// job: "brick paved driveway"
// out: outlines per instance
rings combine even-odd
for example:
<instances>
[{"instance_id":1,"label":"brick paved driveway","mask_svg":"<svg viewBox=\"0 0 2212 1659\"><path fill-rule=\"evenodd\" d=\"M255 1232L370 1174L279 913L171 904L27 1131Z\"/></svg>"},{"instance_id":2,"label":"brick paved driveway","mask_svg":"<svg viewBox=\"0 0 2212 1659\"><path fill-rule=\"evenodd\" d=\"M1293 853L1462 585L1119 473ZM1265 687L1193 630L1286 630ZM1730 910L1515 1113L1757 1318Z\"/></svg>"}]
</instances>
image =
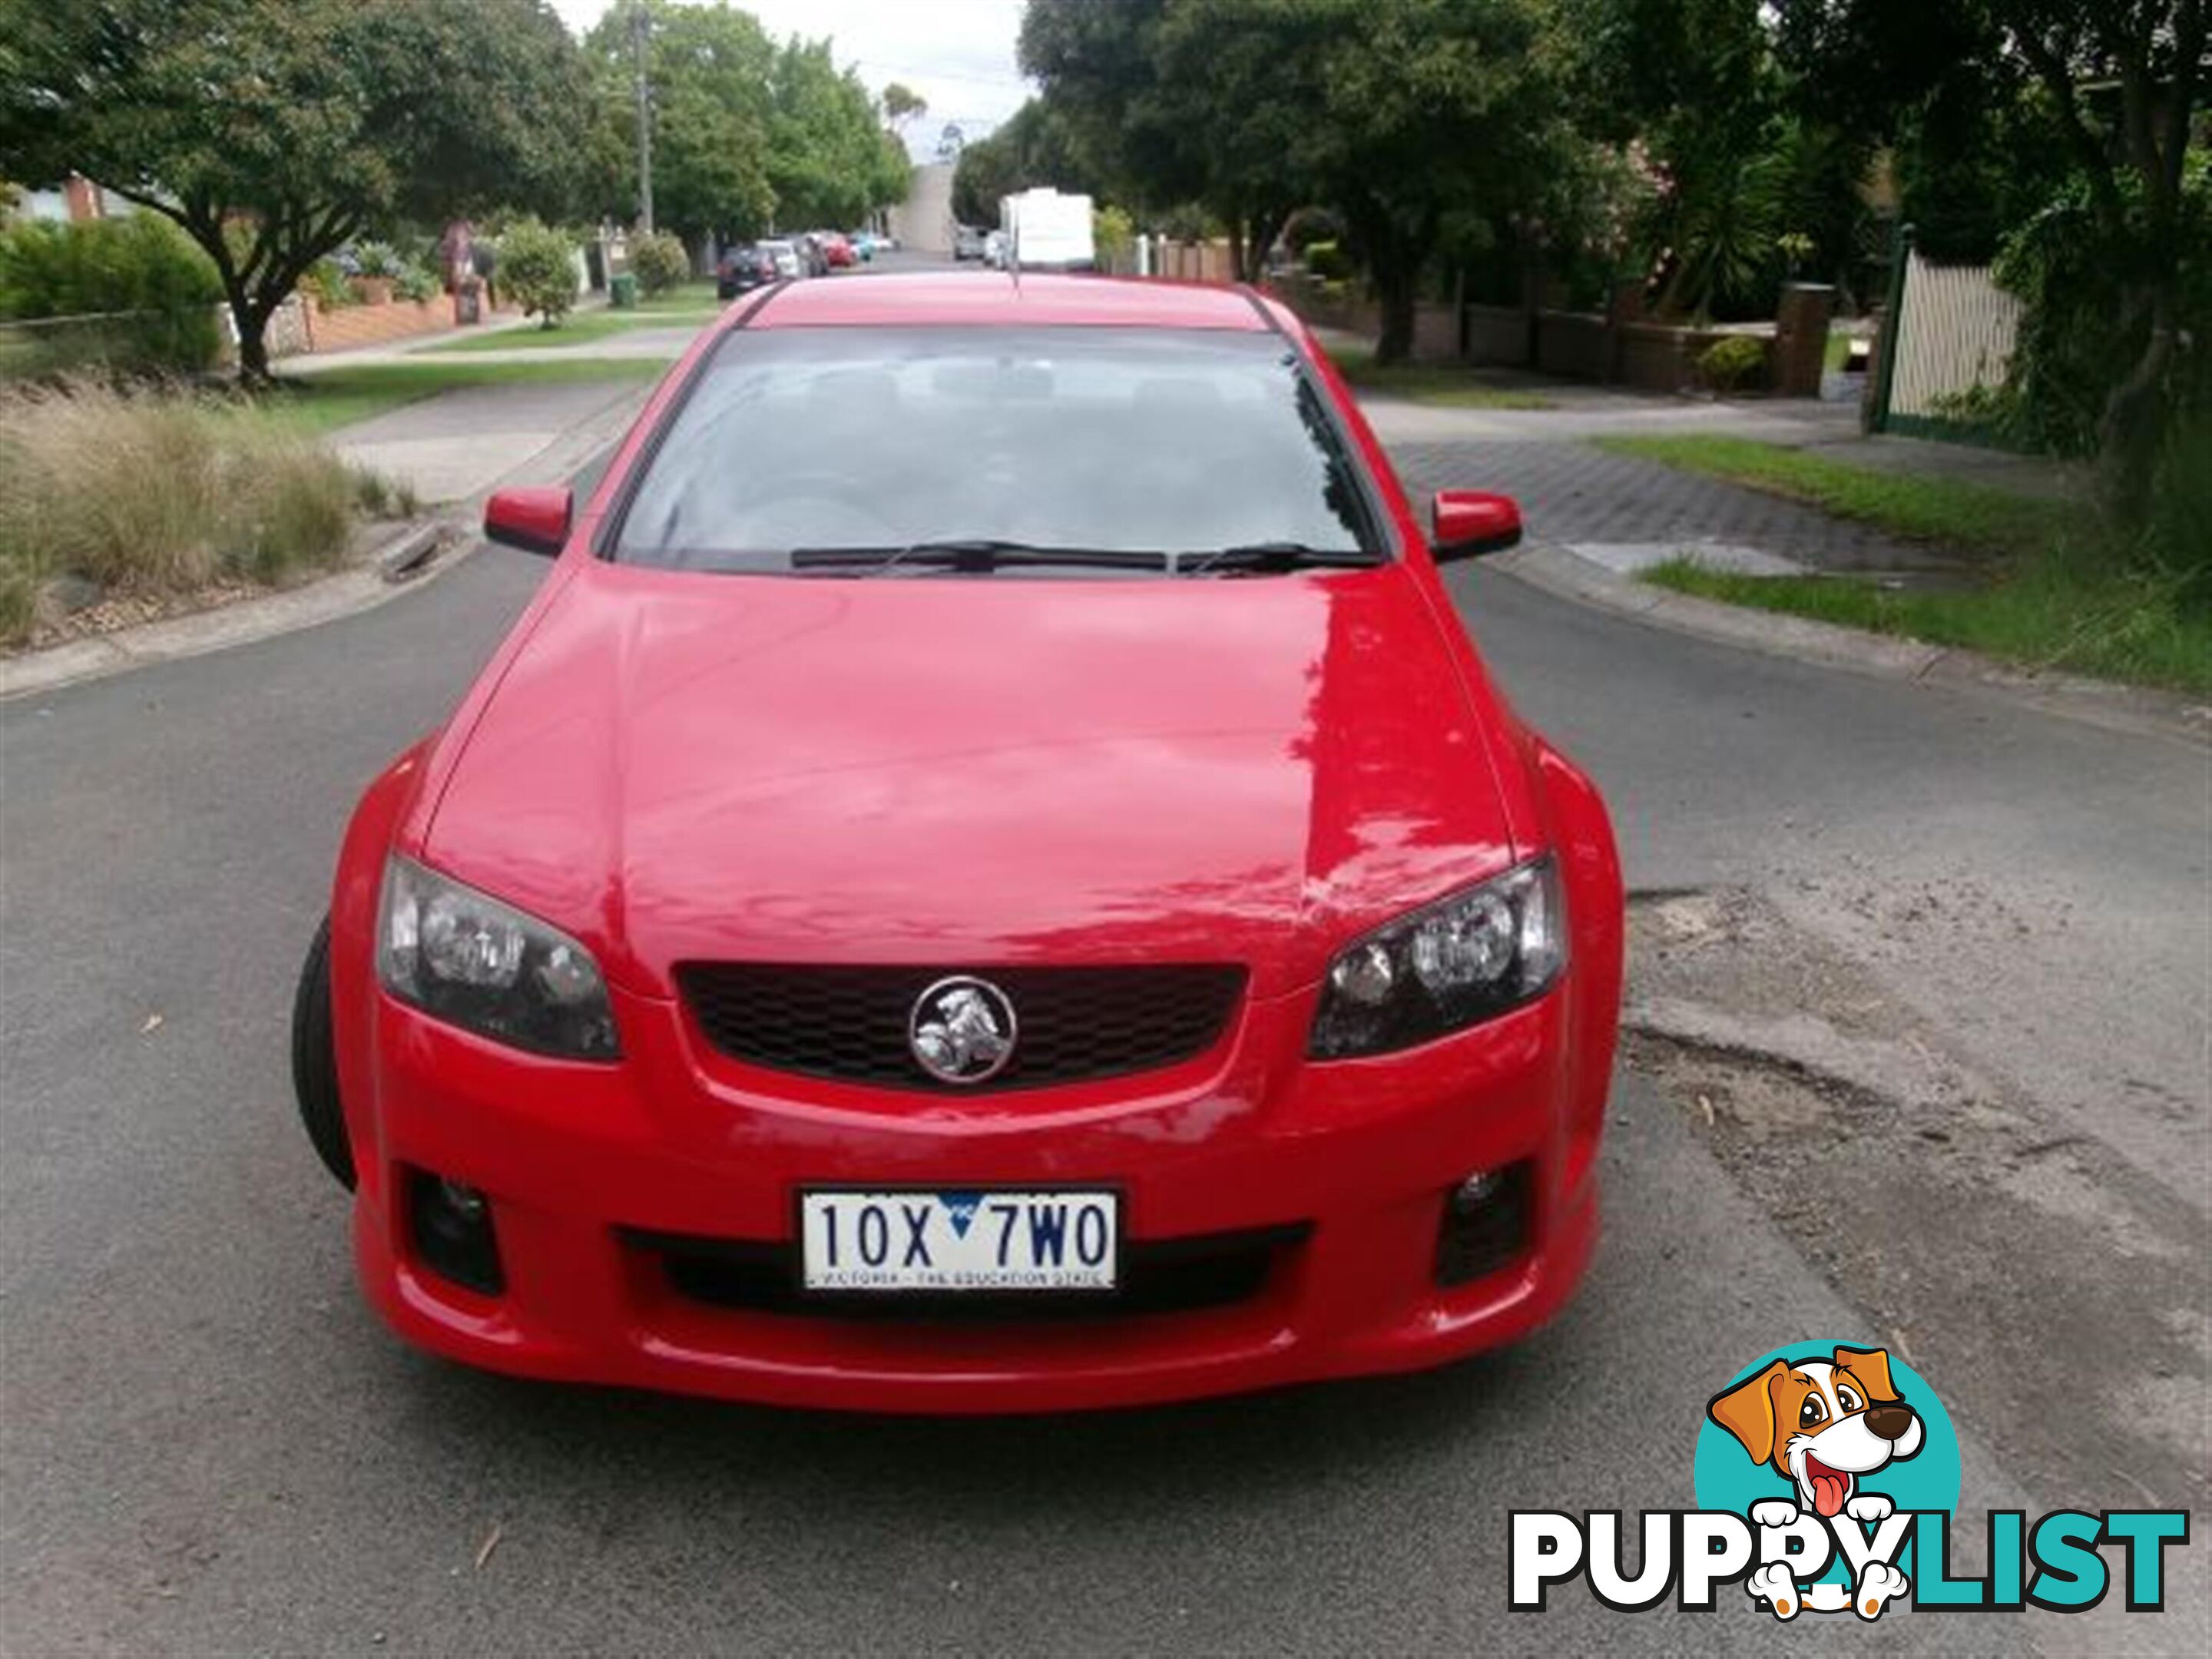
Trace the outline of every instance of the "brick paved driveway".
<instances>
[{"instance_id":1,"label":"brick paved driveway","mask_svg":"<svg viewBox=\"0 0 2212 1659\"><path fill-rule=\"evenodd\" d=\"M1390 444L1393 461L1418 504L1440 487L1498 489L1519 499L1531 539L1567 544L1724 543L1761 549L1821 569L1929 573L1956 572L1973 568L1956 554L1898 541L1877 531L1786 500L1637 459L1613 455L1577 441L1517 440Z\"/></svg>"}]
</instances>

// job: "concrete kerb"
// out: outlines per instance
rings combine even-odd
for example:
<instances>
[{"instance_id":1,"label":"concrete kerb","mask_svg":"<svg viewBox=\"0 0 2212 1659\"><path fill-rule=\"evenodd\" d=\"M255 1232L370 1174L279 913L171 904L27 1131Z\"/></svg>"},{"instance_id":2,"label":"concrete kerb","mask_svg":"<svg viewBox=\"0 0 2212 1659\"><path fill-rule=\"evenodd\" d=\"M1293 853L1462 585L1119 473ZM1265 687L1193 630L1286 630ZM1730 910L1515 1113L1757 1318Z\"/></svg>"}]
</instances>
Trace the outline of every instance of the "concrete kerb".
<instances>
[{"instance_id":1,"label":"concrete kerb","mask_svg":"<svg viewBox=\"0 0 2212 1659\"><path fill-rule=\"evenodd\" d=\"M572 473L628 428L654 389L649 383L632 388L479 492L406 525L341 571L289 590L64 642L0 660L0 701L42 693L156 663L218 651L337 620L373 608L456 567L481 544L472 530L484 501L494 490L514 483L552 482Z\"/></svg>"},{"instance_id":2,"label":"concrete kerb","mask_svg":"<svg viewBox=\"0 0 2212 1659\"><path fill-rule=\"evenodd\" d=\"M1878 677L1995 692L2046 712L2114 729L2177 738L2196 745L2212 744L2212 707L2176 693L2058 674L2030 672L1972 651L1895 638L1806 618L1733 606L1619 575L1558 545L1531 542L1486 562L1549 593L1656 626L1765 653Z\"/></svg>"}]
</instances>

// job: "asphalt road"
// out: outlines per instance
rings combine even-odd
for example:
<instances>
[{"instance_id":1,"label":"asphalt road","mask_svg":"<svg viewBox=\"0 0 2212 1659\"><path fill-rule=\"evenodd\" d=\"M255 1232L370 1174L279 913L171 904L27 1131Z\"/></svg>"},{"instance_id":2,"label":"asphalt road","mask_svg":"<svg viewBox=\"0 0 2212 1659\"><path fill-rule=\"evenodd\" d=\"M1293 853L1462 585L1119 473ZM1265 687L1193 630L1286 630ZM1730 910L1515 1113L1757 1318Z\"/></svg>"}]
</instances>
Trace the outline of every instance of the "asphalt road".
<instances>
[{"instance_id":1,"label":"asphalt road","mask_svg":"<svg viewBox=\"0 0 2212 1659\"><path fill-rule=\"evenodd\" d=\"M296 961L319 912L343 819L363 781L447 709L544 570L525 555L486 549L425 590L342 623L0 707L0 1642L9 1653L850 1650L1770 1650L1766 1620L1727 1602L1711 1617L1607 1613L1575 1586L1540 1617L1504 1611L1507 1510L1688 1505L1693 1423L1679 1412L1776 1342L1863 1330L1865 1317L1732 1184L1671 1107L1624 1080L1607 1143L1608 1233L1583 1298L1524 1346L1434 1375L1157 1411L1051 1421L857 1420L510 1382L404 1350L356 1299L344 1242L344 1200L313 1162L289 1102L284 1026ZM1755 659L1581 611L1485 572L1455 579L1475 631L1522 706L1592 764L1618 806L1633 874L1646 884L1725 879L1818 811L1830 836L1875 847L1930 822L1966 833L2008 812L2014 856L2057 859L2078 831L2172 862L2179 753L1972 699ZM2203 1634L2171 1620L1945 1620L1898 1612L1844 1638L1877 1650L2187 1647ZM2134 1492L2055 1492L1989 1451L1991 1427L1960 1410L1968 1506L2134 1501Z\"/></svg>"}]
</instances>

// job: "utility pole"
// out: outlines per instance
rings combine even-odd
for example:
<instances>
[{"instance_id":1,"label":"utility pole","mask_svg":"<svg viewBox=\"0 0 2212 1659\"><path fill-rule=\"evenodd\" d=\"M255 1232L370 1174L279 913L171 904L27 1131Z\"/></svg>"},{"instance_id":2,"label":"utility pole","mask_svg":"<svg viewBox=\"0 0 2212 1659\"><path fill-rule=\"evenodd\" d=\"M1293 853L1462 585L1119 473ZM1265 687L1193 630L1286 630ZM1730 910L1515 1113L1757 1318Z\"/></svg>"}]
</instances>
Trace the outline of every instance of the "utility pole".
<instances>
[{"instance_id":1,"label":"utility pole","mask_svg":"<svg viewBox=\"0 0 2212 1659\"><path fill-rule=\"evenodd\" d=\"M634 54L638 159L640 220L642 234L650 234L655 230L652 181L650 94L647 75L647 49L652 20L642 0L632 0L630 27Z\"/></svg>"}]
</instances>

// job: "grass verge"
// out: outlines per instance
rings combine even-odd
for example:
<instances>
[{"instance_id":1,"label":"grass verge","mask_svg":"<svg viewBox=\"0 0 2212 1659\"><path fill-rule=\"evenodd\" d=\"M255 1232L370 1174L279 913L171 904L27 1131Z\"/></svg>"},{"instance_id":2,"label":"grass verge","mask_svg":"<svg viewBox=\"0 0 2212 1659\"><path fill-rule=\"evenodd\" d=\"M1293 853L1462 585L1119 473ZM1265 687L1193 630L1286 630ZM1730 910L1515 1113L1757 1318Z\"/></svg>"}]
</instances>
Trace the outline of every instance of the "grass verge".
<instances>
[{"instance_id":1,"label":"grass verge","mask_svg":"<svg viewBox=\"0 0 2212 1659\"><path fill-rule=\"evenodd\" d=\"M2094 541L2099 528L2092 511L2079 503L2033 498L1958 480L1874 471L1757 441L1720 436L1620 436L1593 439L1596 447L1610 453L1641 459L1799 501L1836 516L1866 522L1905 539L1936 544L1999 557L2019 556L2060 541Z\"/></svg>"},{"instance_id":2,"label":"grass verge","mask_svg":"<svg viewBox=\"0 0 2212 1659\"><path fill-rule=\"evenodd\" d=\"M1846 575L1763 577L1714 570L1684 556L1641 572L1642 580L1680 592L1941 645L1965 647L2033 670L2057 670L2212 696L2212 613L2179 603L2173 582L2067 550L2050 548L2021 561L1984 587L1964 591L1897 590Z\"/></svg>"},{"instance_id":3,"label":"grass verge","mask_svg":"<svg viewBox=\"0 0 2212 1659\"><path fill-rule=\"evenodd\" d=\"M88 381L0 389L0 643L21 643L40 623L42 601L57 579L72 578L98 595L163 600L202 591L274 581L295 571L330 565L345 552L356 513L405 510L406 492L355 471L297 428L217 400L161 390L121 391Z\"/></svg>"},{"instance_id":4,"label":"grass verge","mask_svg":"<svg viewBox=\"0 0 2212 1659\"><path fill-rule=\"evenodd\" d=\"M714 283L705 281L684 284L657 295L641 299L634 309L617 314L653 317L696 312L711 316L721 307Z\"/></svg>"},{"instance_id":5,"label":"grass verge","mask_svg":"<svg viewBox=\"0 0 2212 1659\"><path fill-rule=\"evenodd\" d=\"M422 355L442 355L583 346L641 327L673 327L696 321L702 327L716 314L710 309L703 312L666 310L649 312L640 310L624 311L601 310L569 317L550 328L535 326L486 332L471 332L428 348Z\"/></svg>"},{"instance_id":6,"label":"grass verge","mask_svg":"<svg viewBox=\"0 0 2212 1659\"><path fill-rule=\"evenodd\" d=\"M1832 514L1871 524L1899 538L1966 550L1988 561L1981 581L1963 589L1895 589L1850 576L1760 577L1711 569L1686 556L1646 569L1643 580L1698 597L1976 651L2033 670L2057 670L2204 695L2212 694L2212 609L2190 599L2190 578L2151 569L2130 555L2087 504L2030 498L1958 480L1873 471L1787 448L1733 437L1598 438L1598 447L1798 500Z\"/></svg>"},{"instance_id":7,"label":"grass verge","mask_svg":"<svg viewBox=\"0 0 2212 1659\"><path fill-rule=\"evenodd\" d=\"M1370 349L1334 349L1329 353L1340 372L1356 389L1401 398L1429 406L1478 409L1542 410L1554 406L1547 399L1534 392L1487 384L1475 378L1471 370L1446 364L1413 363L1376 364Z\"/></svg>"},{"instance_id":8,"label":"grass verge","mask_svg":"<svg viewBox=\"0 0 2212 1659\"><path fill-rule=\"evenodd\" d=\"M1989 562L1982 580L1962 589L1896 589L1851 576L1761 577L1711 569L1686 556L1644 571L1642 580L1698 597L1984 653L2032 670L2057 670L2212 696L2212 608L2190 599L2191 578L2151 568L2130 555L2087 505L2031 499L1954 480L1872 472L1820 457L1745 440L1716 437L1623 437L1596 440L1600 447L1796 499L1837 515L1870 523L1898 537L1976 552Z\"/></svg>"},{"instance_id":9,"label":"grass verge","mask_svg":"<svg viewBox=\"0 0 2212 1659\"><path fill-rule=\"evenodd\" d=\"M647 380L665 373L668 364L657 359L581 358L573 362L471 362L464 358L457 361L419 361L375 364L283 377L278 389L252 400L249 411L295 432L313 435L373 417L419 399L458 389L501 385Z\"/></svg>"}]
</instances>

